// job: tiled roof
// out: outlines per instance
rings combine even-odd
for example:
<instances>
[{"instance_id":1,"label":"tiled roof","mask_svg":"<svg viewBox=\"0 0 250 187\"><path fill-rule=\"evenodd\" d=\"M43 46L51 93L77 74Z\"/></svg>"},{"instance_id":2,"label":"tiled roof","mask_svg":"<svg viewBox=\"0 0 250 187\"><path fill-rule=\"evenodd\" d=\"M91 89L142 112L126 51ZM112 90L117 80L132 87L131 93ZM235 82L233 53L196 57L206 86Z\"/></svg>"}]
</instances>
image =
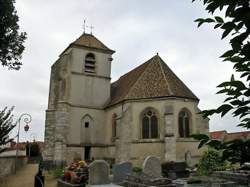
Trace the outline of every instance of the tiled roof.
<instances>
[{"instance_id":1,"label":"tiled roof","mask_svg":"<svg viewBox=\"0 0 250 187\"><path fill-rule=\"evenodd\" d=\"M227 134L227 131L223 130L222 131L218 131L210 132L210 134L211 138L216 139L220 139L223 137L221 136Z\"/></svg>"},{"instance_id":2,"label":"tiled roof","mask_svg":"<svg viewBox=\"0 0 250 187\"><path fill-rule=\"evenodd\" d=\"M119 78L116 82L112 83L111 88L111 101L109 104L109 106L113 105L125 100L138 99L154 98L165 97L171 97L169 96L176 97L187 98L197 100L199 100L192 92L174 73L159 56L160 55L156 55L146 62Z\"/></svg>"},{"instance_id":3,"label":"tiled roof","mask_svg":"<svg viewBox=\"0 0 250 187\"><path fill-rule=\"evenodd\" d=\"M228 133L227 136L227 140L230 140L237 139L250 137L250 131L244 131L242 132L238 132Z\"/></svg>"},{"instance_id":4,"label":"tiled roof","mask_svg":"<svg viewBox=\"0 0 250 187\"><path fill-rule=\"evenodd\" d=\"M250 137L250 131L246 131L238 132L227 133L227 131L225 130L221 130L223 131L218 131L210 132L210 134L211 138L216 139L218 139L226 141L245 138Z\"/></svg>"},{"instance_id":5,"label":"tiled roof","mask_svg":"<svg viewBox=\"0 0 250 187\"><path fill-rule=\"evenodd\" d=\"M70 47L84 47L94 49L105 51L111 53L112 55L115 51L112 50L106 46L98 39L94 36L94 35L85 33L83 34L77 39L73 42L64 50L62 54Z\"/></svg>"}]
</instances>

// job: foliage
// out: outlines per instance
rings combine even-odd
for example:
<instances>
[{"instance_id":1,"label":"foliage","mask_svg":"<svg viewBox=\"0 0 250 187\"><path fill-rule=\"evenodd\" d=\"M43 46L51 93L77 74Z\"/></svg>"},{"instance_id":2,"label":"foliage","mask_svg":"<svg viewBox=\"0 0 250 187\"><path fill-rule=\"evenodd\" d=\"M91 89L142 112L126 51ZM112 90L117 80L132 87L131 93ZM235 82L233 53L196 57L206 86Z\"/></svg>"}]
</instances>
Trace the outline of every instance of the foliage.
<instances>
[{"instance_id":1,"label":"foliage","mask_svg":"<svg viewBox=\"0 0 250 187\"><path fill-rule=\"evenodd\" d=\"M216 170L220 167L222 167L226 165L225 161L223 161L223 159L221 155L220 156L220 152L212 149L209 149L209 150L205 152L200 161L198 165L198 173L202 175L207 175L211 174L214 170Z\"/></svg>"},{"instance_id":2,"label":"foliage","mask_svg":"<svg viewBox=\"0 0 250 187\"><path fill-rule=\"evenodd\" d=\"M31 143L27 143L26 146L26 153L29 153L26 155L29 155L31 157L36 157L40 155L40 148L38 143L37 142L33 142Z\"/></svg>"},{"instance_id":3,"label":"foliage","mask_svg":"<svg viewBox=\"0 0 250 187\"><path fill-rule=\"evenodd\" d=\"M140 173L142 172L142 168L140 167L133 167L133 172Z\"/></svg>"},{"instance_id":4,"label":"foliage","mask_svg":"<svg viewBox=\"0 0 250 187\"><path fill-rule=\"evenodd\" d=\"M1 111L0 112L0 145L4 145L10 142L11 141L13 140L8 138L10 137L8 136L11 131L11 130L17 125L13 124L13 115L11 115L12 110L13 112L14 107L13 107L7 111L7 107L6 107Z\"/></svg>"},{"instance_id":5,"label":"foliage","mask_svg":"<svg viewBox=\"0 0 250 187\"><path fill-rule=\"evenodd\" d=\"M222 83L217 87L220 89L216 94L225 94L226 98L221 106L216 109L206 110L202 112L205 118L216 113L221 114L221 118L222 117L229 112L232 112L233 116L240 118L240 122L238 126L250 128L250 116L249 118L250 110L250 44L250 5L249 0L203 0L204 5L207 11L212 14L212 17L206 18L207 19L200 18L194 21L198 23L198 27L205 23L211 23L215 24L214 29L223 29L222 39L227 38L230 40L231 48L220 57L224 60L232 63L235 65L233 67L235 71L239 73L240 77L237 81L232 74L231 79ZM220 11L224 10L225 14L224 18L217 16L213 15L216 10Z\"/></svg>"},{"instance_id":6,"label":"foliage","mask_svg":"<svg viewBox=\"0 0 250 187\"><path fill-rule=\"evenodd\" d=\"M22 53L23 53L25 46L24 48L23 44L26 38L26 33L24 32L19 33L18 30L19 30L19 26L17 23L19 19L16 11L14 6L15 0L0 0L0 61L3 66L7 66L10 70L11 69L19 70L22 64L20 61Z\"/></svg>"},{"instance_id":7,"label":"foliage","mask_svg":"<svg viewBox=\"0 0 250 187\"><path fill-rule=\"evenodd\" d=\"M212 139L206 135L202 134L198 134L196 135L192 135L192 137L200 141L198 148L200 148L204 146L209 146L209 147L219 151L221 151L223 160L226 160L231 162L232 163L238 163L242 164L246 162L250 162L250 138L246 139L247 140L242 139L238 139L229 141L223 142L219 140Z\"/></svg>"},{"instance_id":8,"label":"foliage","mask_svg":"<svg viewBox=\"0 0 250 187\"><path fill-rule=\"evenodd\" d=\"M62 177L64 173L64 169L61 167L57 167L53 170L53 174L54 178L58 178Z\"/></svg>"}]
</instances>

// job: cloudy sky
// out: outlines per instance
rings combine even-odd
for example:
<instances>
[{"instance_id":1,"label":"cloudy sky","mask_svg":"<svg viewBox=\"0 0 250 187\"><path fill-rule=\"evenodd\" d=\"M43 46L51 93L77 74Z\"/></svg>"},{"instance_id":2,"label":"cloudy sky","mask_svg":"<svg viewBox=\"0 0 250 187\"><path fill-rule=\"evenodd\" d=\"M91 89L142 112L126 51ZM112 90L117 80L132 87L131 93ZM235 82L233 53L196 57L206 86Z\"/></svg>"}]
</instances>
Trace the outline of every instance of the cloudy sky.
<instances>
[{"instance_id":1,"label":"cloudy sky","mask_svg":"<svg viewBox=\"0 0 250 187\"><path fill-rule=\"evenodd\" d=\"M23 65L20 71L10 71L6 68L0 67L0 83L2 87L0 91L0 107L15 105L14 113L17 118L21 113L28 113L32 115L31 131L25 134L22 129L21 140L29 139L34 133L38 140L43 140L44 136L45 116L48 100L50 69L51 65L57 60L59 54L72 42L83 33L83 20L86 19L88 25L92 24L94 27L93 34L105 44L117 52L113 55L112 74L112 82L120 76L149 59L158 52L163 59L169 66L200 99L199 108L204 109L209 109L218 105L223 100L222 96L215 95L217 85L224 80L228 80L232 71L232 65L217 58L228 48L228 42L220 40L220 32L212 30L212 26L205 26L198 29L194 19L207 15L201 3L191 3L191 0L105 0L52 0L16 0L16 7L20 20L19 24L22 31L27 31L28 37L25 44L26 48L22 59ZM222 120L217 115L210 119L210 131L226 129L230 132L244 130L236 127L237 121L228 115Z\"/></svg>"}]
</instances>

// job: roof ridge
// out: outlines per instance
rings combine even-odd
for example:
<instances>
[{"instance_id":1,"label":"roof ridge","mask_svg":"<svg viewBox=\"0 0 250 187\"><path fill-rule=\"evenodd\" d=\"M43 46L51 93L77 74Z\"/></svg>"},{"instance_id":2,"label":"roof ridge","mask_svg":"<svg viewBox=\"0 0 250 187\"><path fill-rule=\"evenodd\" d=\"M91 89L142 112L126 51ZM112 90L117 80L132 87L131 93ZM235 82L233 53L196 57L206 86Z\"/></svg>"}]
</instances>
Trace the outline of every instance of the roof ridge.
<instances>
[{"instance_id":1,"label":"roof ridge","mask_svg":"<svg viewBox=\"0 0 250 187\"><path fill-rule=\"evenodd\" d=\"M118 80L114 81L112 84L120 80L120 78L124 77L132 72L137 69L143 66L144 65L146 65L150 60L154 58L153 56L152 58L148 60L142 64L139 65L132 69L126 73L120 76Z\"/></svg>"},{"instance_id":2,"label":"roof ridge","mask_svg":"<svg viewBox=\"0 0 250 187\"><path fill-rule=\"evenodd\" d=\"M95 36L91 34L89 35L92 36L99 42L106 48L109 50L112 50L108 47L100 40Z\"/></svg>"},{"instance_id":3,"label":"roof ridge","mask_svg":"<svg viewBox=\"0 0 250 187\"><path fill-rule=\"evenodd\" d=\"M113 84L114 85L119 85L119 82L123 80L121 79L126 79L126 77L135 71L141 68L143 68L143 66L145 66L143 70L141 71L139 76L137 76L135 81L133 81L132 85L128 87L128 90L127 88L125 95L124 93L123 98L126 98L127 97L129 93L132 88L142 75L145 71L153 58L153 57L151 58L142 64L134 68L128 72L123 75L119 77L120 78L112 83L111 84L111 88Z\"/></svg>"},{"instance_id":4,"label":"roof ridge","mask_svg":"<svg viewBox=\"0 0 250 187\"><path fill-rule=\"evenodd\" d=\"M220 130L216 131L212 131L209 133L221 132L228 132L225 130Z\"/></svg>"},{"instance_id":5,"label":"roof ridge","mask_svg":"<svg viewBox=\"0 0 250 187\"><path fill-rule=\"evenodd\" d=\"M144 68L144 69L133 83L125 96L125 99L128 94L129 96L129 93L133 88L136 84L146 71L148 67L148 65L149 65L151 61L154 57L153 57L147 61L146 62L142 64L143 66L143 64L147 66Z\"/></svg>"},{"instance_id":6,"label":"roof ridge","mask_svg":"<svg viewBox=\"0 0 250 187\"><path fill-rule=\"evenodd\" d=\"M193 92L182 80L183 79L180 79L168 65L162 60L164 63L163 63L166 68L168 68L168 69L175 78L177 80L190 92L193 96L199 100L198 98Z\"/></svg>"},{"instance_id":7,"label":"roof ridge","mask_svg":"<svg viewBox=\"0 0 250 187\"><path fill-rule=\"evenodd\" d=\"M238 131L236 132L229 132L226 134L237 134L240 133L238 134L243 133L250 133L250 131Z\"/></svg>"},{"instance_id":8,"label":"roof ridge","mask_svg":"<svg viewBox=\"0 0 250 187\"><path fill-rule=\"evenodd\" d=\"M158 62L160 66L161 71L166 82L167 86L167 88L170 94L173 95L173 93L171 89L170 88L168 81L166 77L166 75L163 69L162 64L162 60L157 54L158 58Z\"/></svg>"},{"instance_id":9,"label":"roof ridge","mask_svg":"<svg viewBox=\"0 0 250 187\"><path fill-rule=\"evenodd\" d=\"M109 106L113 105L128 99L138 99L158 97L173 97L173 96L181 98L189 98L195 100L199 100L192 92L178 77L159 56L156 55L151 58L142 64L131 70L127 73L123 75L116 81L112 83L111 88L111 100Z\"/></svg>"}]
</instances>

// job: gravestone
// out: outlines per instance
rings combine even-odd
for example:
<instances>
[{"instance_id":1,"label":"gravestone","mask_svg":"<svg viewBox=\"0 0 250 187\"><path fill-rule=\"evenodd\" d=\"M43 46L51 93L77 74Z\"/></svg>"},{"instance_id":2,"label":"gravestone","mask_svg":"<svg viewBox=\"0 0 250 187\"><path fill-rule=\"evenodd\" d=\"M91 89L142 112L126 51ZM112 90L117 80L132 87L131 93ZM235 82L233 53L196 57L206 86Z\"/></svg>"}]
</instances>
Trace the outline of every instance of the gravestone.
<instances>
[{"instance_id":1,"label":"gravestone","mask_svg":"<svg viewBox=\"0 0 250 187\"><path fill-rule=\"evenodd\" d=\"M188 167L192 167L192 158L190 150L189 152L188 150L185 154L185 161Z\"/></svg>"},{"instance_id":2,"label":"gravestone","mask_svg":"<svg viewBox=\"0 0 250 187\"><path fill-rule=\"evenodd\" d=\"M115 164L113 167L113 182L117 184L124 182L124 179L125 181L127 175L131 173L132 173L132 164L129 162L120 162L122 163Z\"/></svg>"},{"instance_id":3,"label":"gravestone","mask_svg":"<svg viewBox=\"0 0 250 187\"><path fill-rule=\"evenodd\" d=\"M143 165L143 172L148 175L154 177L159 178L157 177L162 177L162 172L160 159L157 157L153 156L149 156L144 160Z\"/></svg>"},{"instance_id":4,"label":"gravestone","mask_svg":"<svg viewBox=\"0 0 250 187\"><path fill-rule=\"evenodd\" d=\"M97 185L108 184L110 183L109 178L109 165L106 161L102 160L96 160L90 164L89 167L89 176L88 183L91 185Z\"/></svg>"}]
</instances>

